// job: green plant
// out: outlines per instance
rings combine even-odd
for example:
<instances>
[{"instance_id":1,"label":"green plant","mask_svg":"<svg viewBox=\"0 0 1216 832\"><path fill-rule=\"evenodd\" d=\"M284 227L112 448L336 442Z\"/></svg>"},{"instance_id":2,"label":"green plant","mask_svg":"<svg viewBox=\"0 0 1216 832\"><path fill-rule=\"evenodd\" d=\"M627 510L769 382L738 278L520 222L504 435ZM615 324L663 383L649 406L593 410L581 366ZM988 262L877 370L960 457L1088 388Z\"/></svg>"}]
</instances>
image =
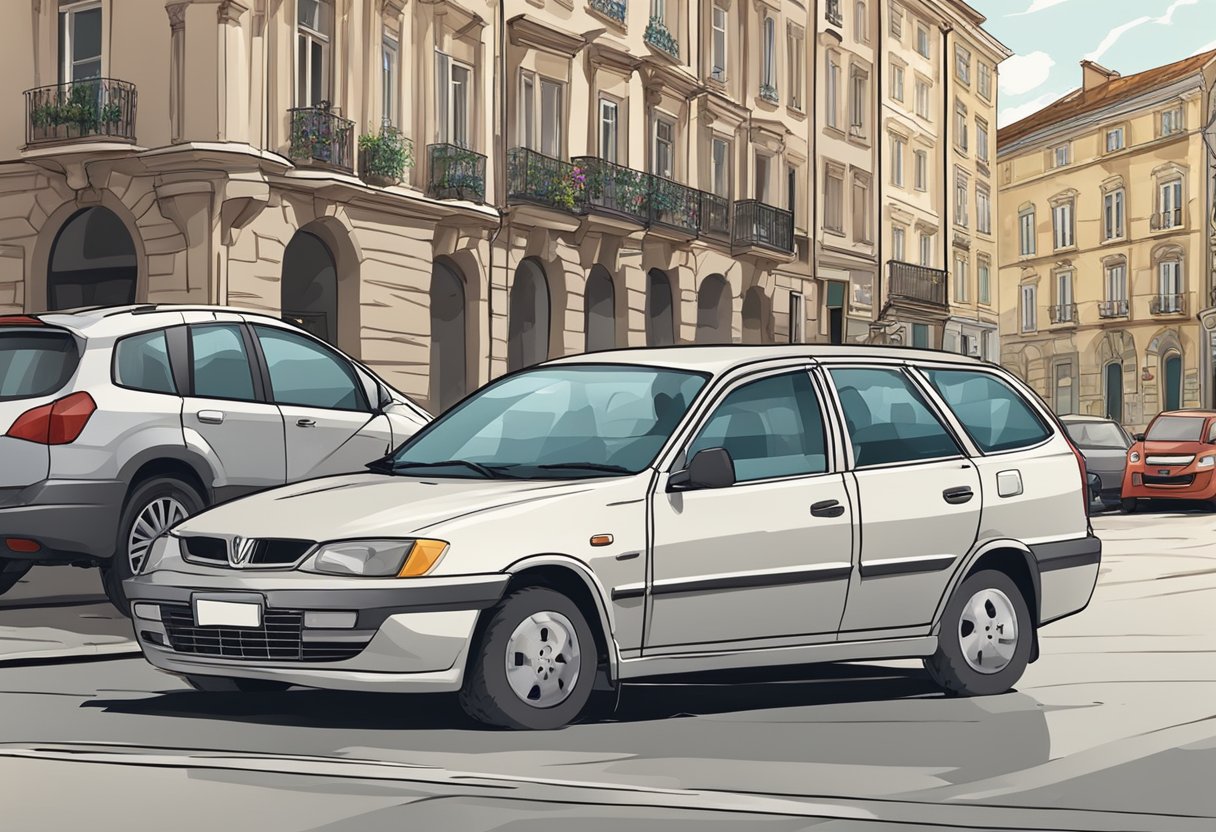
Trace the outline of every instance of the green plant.
<instances>
[{"instance_id":1,"label":"green plant","mask_svg":"<svg viewBox=\"0 0 1216 832\"><path fill-rule=\"evenodd\" d=\"M358 146L361 160L362 172L363 177L394 183L400 182L404 175L405 169L413 167L414 163L412 142L393 129L384 129L377 133L360 135Z\"/></svg>"}]
</instances>

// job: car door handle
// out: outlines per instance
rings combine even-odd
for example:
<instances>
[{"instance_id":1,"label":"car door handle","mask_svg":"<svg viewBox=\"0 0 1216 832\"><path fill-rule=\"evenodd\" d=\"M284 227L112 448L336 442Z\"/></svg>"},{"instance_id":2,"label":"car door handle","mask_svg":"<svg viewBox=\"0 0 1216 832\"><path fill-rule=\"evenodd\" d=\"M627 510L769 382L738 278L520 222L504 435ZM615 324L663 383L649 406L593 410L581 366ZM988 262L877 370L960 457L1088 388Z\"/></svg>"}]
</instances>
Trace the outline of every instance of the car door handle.
<instances>
[{"instance_id":1,"label":"car door handle","mask_svg":"<svg viewBox=\"0 0 1216 832\"><path fill-rule=\"evenodd\" d=\"M845 511L845 507L841 505L837 500L827 500L812 504L810 511L813 516L820 517L827 517L832 518L841 516Z\"/></svg>"},{"instance_id":2,"label":"car door handle","mask_svg":"<svg viewBox=\"0 0 1216 832\"><path fill-rule=\"evenodd\" d=\"M223 424L225 416L223 412L215 410L201 410L196 414L199 421L206 424Z\"/></svg>"},{"instance_id":3,"label":"car door handle","mask_svg":"<svg viewBox=\"0 0 1216 832\"><path fill-rule=\"evenodd\" d=\"M969 486L960 487L950 488L943 491L943 497L946 502L953 504L960 504L968 502L975 494Z\"/></svg>"},{"instance_id":4,"label":"car door handle","mask_svg":"<svg viewBox=\"0 0 1216 832\"><path fill-rule=\"evenodd\" d=\"M315 420L307 418L299 418L296 423L297 426L303 428L311 428L316 426Z\"/></svg>"}]
</instances>

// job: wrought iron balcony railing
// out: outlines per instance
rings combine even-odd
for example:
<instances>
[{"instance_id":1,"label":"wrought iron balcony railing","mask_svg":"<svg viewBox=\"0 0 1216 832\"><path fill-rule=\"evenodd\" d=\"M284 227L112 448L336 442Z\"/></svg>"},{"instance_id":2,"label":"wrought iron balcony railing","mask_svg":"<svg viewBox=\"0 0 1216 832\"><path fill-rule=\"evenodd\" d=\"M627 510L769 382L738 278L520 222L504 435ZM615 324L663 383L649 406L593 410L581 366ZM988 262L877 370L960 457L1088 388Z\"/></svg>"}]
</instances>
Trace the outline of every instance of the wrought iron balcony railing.
<instances>
[{"instance_id":1,"label":"wrought iron balcony railing","mask_svg":"<svg viewBox=\"0 0 1216 832\"><path fill-rule=\"evenodd\" d=\"M460 199L483 204L485 197L486 155L449 143L438 143L427 146L427 194L436 199Z\"/></svg>"},{"instance_id":2,"label":"wrought iron balcony railing","mask_svg":"<svg viewBox=\"0 0 1216 832\"><path fill-rule=\"evenodd\" d=\"M792 212L754 200L739 200L734 203L733 245L737 247L757 246L788 254L794 252L794 218Z\"/></svg>"},{"instance_id":3,"label":"wrought iron balcony railing","mask_svg":"<svg viewBox=\"0 0 1216 832\"><path fill-rule=\"evenodd\" d=\"M663 19L651 16L644 34L644 41L659 50L665 53L674 59L679 60L680 55L678 42Z\"/></svg>"},{"instance_id":4,"label":"wrought iron balcony railing","mask_svg":"<svg viewBox=\"0 0 1216 832\"><path fill-rule=\"evenodd\" d=\"M701 236L725 242L730 242L731 236L731 205L728 199L709 192L699 191L700 205L700 223L699 232Z\"/></svg>"},{"instance_id":5,"label":"wrought iron balcony railing","mask_svg":"<svg viewBox=\"0 0 1216 832\"><path fill-rule=\"evenodd\" d=\"M696 235L700 228L701 199L697 190L669 179L651 174L649 203L650 211L649 219L651 224L664 226Z\"/></svg>"},{"instance_id":6,"label":"wrought iron balcony railing","mask_svg":"<svg viewBox=\"0 0 1216 832\"><path fill-rule=\"evenodd\" d=\"M1129 313L1129 302L1125 299L1120 300L1107 300L1099 302L1098 307L1098 313L1100 318L1108 319L1112 318L1127 317Z\"/></svg>"},{"instance_id":7,"label":"wrought iron balcony railing","mask_svg":"<svg viewBox=\"0 0 1216 832\"><path fill-rule=\"evenodd\" d=\"M825 13L828 21L833 25L839 27L843 26L843 18L840 0L827 0Z\"/></svg>"},{"instance_id":8,"label":"wrought iron balcony railing","mask_svg":"<svg viewBox=\"0 0 1216 832\"><path fill-rule=\"evenodd\" d=\"M359 140L359 166L360 178L368 184L381 187L390 187L401 183L406 175L406 170L414 165L414 148L412 140L402 135L396 128L386 124L376 133L363 134Z\"/></svg>"},{"instance_id":9,"label":"wrought iron balcony railing","mask_svg":"<svg viewBox=\"0 0 1216 832\"><path fill-rule=\"evenodd\" d=\"M29 145L85 139L111 139L134 143L137 105L137 90L133 84L115 79L97 78L30 89L24 93L26 104L26 140Z\"/></svg>"},{"instance_id":10,"label":"wrought iron balcony railing","mask_svg":"<svg viewBox=\"0 0 1216 832\"><path fill-rule=\"evenodd\" d=\"M621 0L589 0L589 6L594 10L606 17L621 23L625 22L627 11L627 4Z\"/></svg>"},{"instance_id":11,"label":"wrought iron balcony railing","mask_svg":"<svg viewBox=\"0 0 1216 832\"><path fill-rule=\"evenodd\" d=\"M569 211L580 210L583 203L587 174L581 166L550 157L528 148L516 147L508 150L507 159L507 179L508 201L514 203L528 202Z\"/></svg>"},{"instance_id":12,"label":"wrought iron balcony railing","mask_svg":"<svg viewBox=\"0 0 1216 832\"><path fill-rule=\"evenodd\" d=\"M575 157L571 162L585 171L584 202L588 208L600 209L626 215L644 224L650 221L650 175L642 172L595 157Z\"/></svg>"},{"instance_id":13,"label":"wrought iron balcony railing","mask_svg":"<svg viewBox=\"0 0 1216 832\"><path fill-rule=\"evenodd\" d=\"M1183 213L1181 208L1153 213L1150 218L1150 230L1154 231L1163 230L1180 227L1183 225L1182 215Z\"/></svg>"},{"instance_id":14,"label":"wrought iron balcony railing","mask_svg":"<svg viewBox=\"0 0 1216 832\"><path fill-rule=\"evenodd\" d=\"M293 108L289 110L290 128L289 157L295 162L331 168L353 174L355 125L353 121L341 117L338 110L331 107L327 101L312 107Z\"/></svg>"},{"instance_id":15,"label":"wrought iron balcony railing","mask_svg":"<svg viewBox=\"0 0 1216 832\"><path fill-rule=\"evenodd\" d=\"M1076 304L1068 303L1066 304L1057 304L1049 307L1050 321L1054 324L1077 323L1077 308Z\"/></svg>"},{"instance_id":16,"label":"wrought iron balcony railing","mask_svg":"<svg viewBox=\"0 0 1216 832\"><path fill-rule=\"evenodd\" d=\"M897 298L914 301L943 308L948 307L947 294L947 271L899 261L891 261L888 266L889 295L893 299Z\"/></svg>"},{"instance_id":17,"label":"wrought iron balcony railing","mask_svg":"<svg viewBox=\"0 0 1216 832\"><path fill-rule=\"evenodd\" d=\"M1159 315L1185 314L1186 308L1186 298L1184 294L1158 294L1150 299L1150 314Z\"/></svg>"}]
</instances>

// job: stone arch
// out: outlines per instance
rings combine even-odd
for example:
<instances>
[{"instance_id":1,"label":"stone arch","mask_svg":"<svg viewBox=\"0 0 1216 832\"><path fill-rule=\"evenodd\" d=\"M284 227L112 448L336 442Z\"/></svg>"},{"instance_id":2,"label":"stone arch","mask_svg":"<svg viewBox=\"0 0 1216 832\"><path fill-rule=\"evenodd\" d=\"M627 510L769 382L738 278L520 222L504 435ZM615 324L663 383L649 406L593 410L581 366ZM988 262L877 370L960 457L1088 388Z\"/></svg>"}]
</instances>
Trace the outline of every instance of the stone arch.
<instances>
[{"instance_id":1,"label":"stone arch","mask_svg":"<svg viewBox=\"0 0 1216 832\"><path fill-rule=\"evenodd\" d=\"M742 307L742 342L746 344L758 344L773 343L773 331L772 298L759 284L752 286L744 293Z\"/></svg>"},{"instance_id":2,"label":"stone arch","mask_svg":"<svg viewBox=\"0 0 1216 832\"><path fill-rule=\"evenodd\" d=\"M543 265L537 258L531 257L523 259L516 269L509 293L507 362L509 373L547 360L550 352L552 311L548 277Z\"/></svg>"},{"instance_id":3,"label":"stone arch","mask_svg":"<svg viewBox=\"0 0 1216 832\"><path fill-rule=\"evenodd\" d=\"M723 344L732 342L732 297L729 283L724 275L716 273L707 276L702 282L697 293L697 312L695 342L701 344Z\"/></svg>"},{"instance_id":4,"label":"stone arch","mask_svg":"<svg viewBox=\"0 0 1216 832\"><path fill-rule=\"evenodd\" d=\"M617 306L617 289L611 273L602 264L596 264L591 269L588 275L584 291L584 328L586 352L611 349L618 345L618 330L619 318Z\"/></svg>"},{"instance_id":5,"label":"stone arch","mask_svg":"<svg viewBox=\"0 0 1216 832\"><path fill-rule=\"evenodd\" d=\"M115 213L102 206L90 206L76 211L56 232L51 244L46 281L46 309L61 310L81 307L130 305L136 301L138 278L138 260L133 239Z\"/></svg>"},{"instance_id":6,"label":"stone arch","mask_svg":"<svg viewBox=\"0 0 1216 832\"><path fill-rule=\"evenodd\" d=\"M283 255L281 295L282 316L289 318L293 312L311 313L316 309L332 315L328 336L316 333L356 358L361 357L360 273L361 255L348 225L336 216L325 216L303 224L288 243ZM320 266L303 259L289 258L294 245L300 245L296 253L301 256L311 252L318 252L316 241L321 244L329 259ZM304 308L291 308L298 301L304 302ZM324 271L332 263L332 276ZM289 278L289 269L295 273ZM296 281L295 285L289 285L289 281Z\"/></svg>"},{"instance_id":7,"label":"stone arch","mask_svg":"<svg viewBox=\"0 0 1216 832\"><path fill-rule=\"evenodd\" d=\"M664 269L652 268L647 273L645 309L645 326L647 346L669 346L676 344L675 311L675 293L670 276Z\"/></svg>"},{"instance_id":8,"label":"stone arch","mask_svg":"<svg viewBox=\"0 0 1216 832\"><path fill-rule=\"evenodd\" d=\"M432 412L438 415L460 401L469 391L469 365L467 352L469 344L468 307L466 288L467 282L458 265L449 258L440 257L433 261L429 291L430 335L429 390L428 401Z\"/></svg>"}]
</instances>

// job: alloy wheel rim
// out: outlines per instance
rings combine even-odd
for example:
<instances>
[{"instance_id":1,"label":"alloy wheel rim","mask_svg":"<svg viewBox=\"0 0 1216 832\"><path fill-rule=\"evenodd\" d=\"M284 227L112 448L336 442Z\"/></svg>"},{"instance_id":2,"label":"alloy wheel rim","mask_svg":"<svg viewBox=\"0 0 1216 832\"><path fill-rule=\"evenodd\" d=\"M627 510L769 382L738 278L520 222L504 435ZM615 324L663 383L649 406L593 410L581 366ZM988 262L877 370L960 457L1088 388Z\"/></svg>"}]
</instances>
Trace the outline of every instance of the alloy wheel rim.
<instances>
[{"instance_id":1,"label":"alloy wheel rim","mask_svg":"<svg viewBox=\"0 0 1216 832\"><path fill-rule=\"evenodd\" d=\"M959 625L959 642L963 656L970 668L977 672L987 675L995 674L1005 669L1011 662L1017 649L1019 636L1017 616L1011 601L1005 593L996 588L986 588L975 593L964 606Z\"/></svg>"},{"instance_id":2,"label":"alloy wheel rim","mask_svg":"<svg viewBox=\"0 0 1216 832\"><path fill-rule=\"evenodd\" d=\"M519 700L535 708L549 708L560 704L566 700L577 684L579 673L580 646L574 626L568 618L558 612L542 611L525 618L515 629L507 641L505 660L507 681Z\"/></svg>"},{"instance_id":3,"label":"alloy wheel rim","mask_svg":"<svg viewBox=\"0 0 1216 832\"><path fill-rule=\"evenodd\" d=\"M160 497L148 503L137 516L128 539L128 559L132 574L138 575L153 541L164 532L188 516L188 511L180 501L171 497Z\"/></svg>"}]
</instances>

